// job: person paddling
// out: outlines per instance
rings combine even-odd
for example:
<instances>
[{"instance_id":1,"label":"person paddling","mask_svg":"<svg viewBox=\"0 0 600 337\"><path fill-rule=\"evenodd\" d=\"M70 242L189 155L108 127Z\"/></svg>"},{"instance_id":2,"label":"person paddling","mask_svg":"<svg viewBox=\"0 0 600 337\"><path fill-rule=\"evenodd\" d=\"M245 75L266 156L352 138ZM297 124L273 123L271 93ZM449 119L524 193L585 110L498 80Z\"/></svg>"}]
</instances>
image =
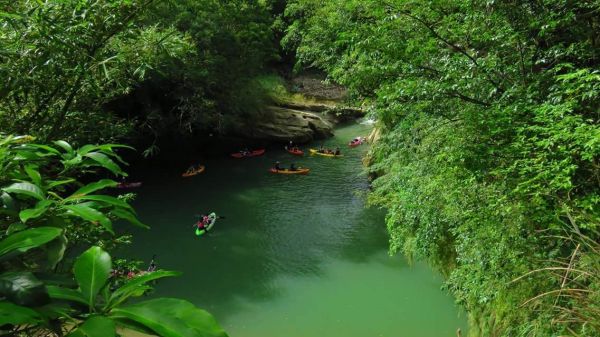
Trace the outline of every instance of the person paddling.
<instances>
[{"instance_id":1,"label":"person paddling","mask_svg":"<svg viewBox=\"0 0 600 337\"><path fill-rule=\"evenodd\" d=\"M156 255L153 255L153 256L148 268L147 267L147 272L151 272L155 271L157 267L155 261Z\"/></svg>"}]
</instances>

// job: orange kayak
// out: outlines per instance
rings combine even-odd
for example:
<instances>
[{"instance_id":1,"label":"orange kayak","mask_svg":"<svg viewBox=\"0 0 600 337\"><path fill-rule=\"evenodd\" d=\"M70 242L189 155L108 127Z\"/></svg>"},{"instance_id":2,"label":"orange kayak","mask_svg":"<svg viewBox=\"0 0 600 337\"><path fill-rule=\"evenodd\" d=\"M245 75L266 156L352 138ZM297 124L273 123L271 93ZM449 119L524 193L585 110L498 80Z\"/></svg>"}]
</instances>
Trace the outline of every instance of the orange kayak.
<instances>
[{"instance_id":1,"label":"orange kayak","mask_svg":"<svg viewBox=\"0 0 600 337\"><path fill-rule=\"evenodd\" d=\"M199 166L194 166L190 167L187 171L182 174L182 177L189 177L194 176L203 172L204 172L205 168L205 166L203 165L197 165Z\"/></svg>"}]
</instances>

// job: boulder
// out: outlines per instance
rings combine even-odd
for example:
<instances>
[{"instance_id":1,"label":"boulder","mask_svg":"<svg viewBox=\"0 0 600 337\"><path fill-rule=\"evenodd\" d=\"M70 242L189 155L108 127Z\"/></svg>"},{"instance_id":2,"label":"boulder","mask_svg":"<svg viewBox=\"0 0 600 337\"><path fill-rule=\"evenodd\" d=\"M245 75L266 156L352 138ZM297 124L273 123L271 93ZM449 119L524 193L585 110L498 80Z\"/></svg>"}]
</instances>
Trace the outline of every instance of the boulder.
<instances>
[{"instance_id":1,"label":"boulder","mask_svg":"<svg viewBox=\"0 0 600 337\"><path fill-rule=\"evenodd\" d=\"M281 107L269 107L264 117L260 121L255 121L251 124L246 124L236 131L237 133L247 138L258 140L281 142L287 142L291 140L297 143L305 143L317 139L324 139L333 135L333 126L318 114L299 110Z\"/></svg>"}]
</instances>

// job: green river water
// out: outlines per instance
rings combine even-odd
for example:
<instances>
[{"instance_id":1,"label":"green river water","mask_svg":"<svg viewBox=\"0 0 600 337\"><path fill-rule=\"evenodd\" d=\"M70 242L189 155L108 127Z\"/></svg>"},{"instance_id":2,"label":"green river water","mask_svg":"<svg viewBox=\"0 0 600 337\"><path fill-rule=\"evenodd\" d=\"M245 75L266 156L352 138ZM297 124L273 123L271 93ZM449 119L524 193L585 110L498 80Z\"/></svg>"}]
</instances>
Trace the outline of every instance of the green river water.
<instances>
[{"instance_id":1,"label":"green river water","mask_svg":"<svg viewBox=\"0 0 600 337\"><path fill-rule=\"evenodd\" d=\"M336 136L323 143L331 146L340 145L344 158L294 157L281 150L269 148L264 156L244 159L223 158L204 161L206 172L186 180L179 176L185 167L149 168L134 204L142 220L151 226L151 231L135 230L133 245L126 249L127 256L147 261L156 253L159 268L184 272L181 277L161 280L154 295L184 298L211 312L231 337L301 337L324 336L362 337L379 336L433 337L456 336L456 328L466 329L466 319L449 295L441 290L442 278L423 264L408 265L404 258L387 254L387 235L382 210L364 208L364 195L368 187L367 177L362 174L361 158L367 151L366 145L350 150L346 144L351 138L369 133L369 125L355 124L336 128ZM227 218L218 221L208 236L196 237L193 232L194 214L212 211ZM274 175L266 171L277 159L286 167L292 162L312 170L307 176Z\"/></svg>"}]
</instances>

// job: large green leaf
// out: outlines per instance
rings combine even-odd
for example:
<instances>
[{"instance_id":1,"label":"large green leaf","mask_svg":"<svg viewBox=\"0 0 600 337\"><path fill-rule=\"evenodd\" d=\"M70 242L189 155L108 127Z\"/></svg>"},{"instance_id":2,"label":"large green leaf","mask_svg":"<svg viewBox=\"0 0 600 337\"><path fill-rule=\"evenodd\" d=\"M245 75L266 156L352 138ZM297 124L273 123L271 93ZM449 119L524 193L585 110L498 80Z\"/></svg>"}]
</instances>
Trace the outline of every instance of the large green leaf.
<instances>
[{"instance_id":1,"label":"large green leaf","mask_svg":"<svg viewBox=\"0 0 600 337\"><path fill-rule=\"evenodd\" d=\"M30 324L37 323L41 321L40 315L35 311L29 308L16 305L12 303L5 301L0 301L0 326L8 324L16 325L23 324Z\"/></svg>"},{"instance_id":2,"label":"large green leaf","mask_svg":"<svg viewBox=\"0 0 600 337\"><path fill-rule=\"evenodd\" d=\"M108 217L107 217L101 212L93 208L80 204L75 205L67 205L61 206L65 209L69 210L72 214L76 216L84 219L91 222L97 222L99 223L110 232L114 234L112 227L112 223Z\"/></svg>"},{"instance_id":3,"label":"large green leaf","mask_svg":"<svg viewBox=\"0 0 600 337\"><path fill-rule=\"evenodd\" d=\"M79 285L82 293L91 309L93 306L97 295L99 291L106 283L109 277L112 266L110 255L99 247L93 246L86 251L81 255L77 259L74 266L74 270L75 278Z\"/></svg>"},{"instance_id":4,"label":"large green leaf","mask_svg":"<svg viewBox=\"0 0 600 337\"><path fill-rule=\"evenodd\" d=\"M115 322L109 318L102 316L92 316L85 321L85 323L72 333L66 336L69 337L113 337L116 335L116 331Z\"/></svg>"},{"instance_id":5,"label":"large green leaf","mask_svg":"<svg viewBox=\"0 0 600 337\"><path fill-rule=\"evenodd\" d=\"M115 181L110 179L102 179L102 180L86 185L79 189L66 199L74 199L105 188L110 187L115 187L119 184Z\"/></svg>"},{"instance_id":6,"label":"large green leaf","mask_svg":"<svg viewBox=\"0 0 600 337\"><path fill-rule=\"evenodd\" d=\"M150 227L146 225L139 221L135 215L135 214L131 213L131 212L124 209L117 209L119 208L111 210L111 214L117 217L125 220L137 226L148 229Z\"/></svg>"},{"instance_id":7,"label":"large green leaf","mask_svg":"<svg viewBox=\"0 0 600 337\"><path fill-rule=\"evenodd\" d=\"M46 211L53 203L52 201L45 199L40 201L36 204L34 208L22 210L19 214L21 221L25 223L26 222L30 219L36 218L40 216L46 212Z\"/></svg>"},{"instance_id":8,"label":"large green leaf","mask_svg":"<svg viewBox=\"0 0 600 337\"><path fill-rule=\"evenodd\" d=\"M98 152L91 152L84 155L84 156L89 158L93 160L105 168L117 175L121 175L126 176L127 174L121 170L121 168L111 159L106 155L102 153Z\"/></svg>"},{"instance_id":9,"label":"large green leaf","mask_svg":"<svg viewBox=\"0 0 600 337\"><path fill-rule=\"evenodd\" d=\"M46 288L49 296L53 299L70 301L79 303L87 305L89 304L86 299L80 291L68 288L60 287L59 286L47 285Z\"/></svg>"},{"instance_id":10,"label":"large green leaf","mask_svg":"<svg viewBox=\"0 0 600 337\"><path fill-rule=\"evenodd\" d=\"M20 182L18 183L14 183L11 185L2 189L4 191L10 193L28 196L40 200L44 199L44 194L40 187L28 182Z\"/></svg>"},{"instance_id":11,"label":"large green leaf","mask_svg":"<svg viewBox=\"0 0 600 337\"><path fill-rule=\"evenodd\" d=\"M49 298L44 284L40 281L30 272L8 272L6 273L0 274L0 296L6 298L12 302L19 305L30 306L38 306L47 303Z\"/></svg>"},{"instance_id":12,"label":"large green leaf","mask_svg":"<svg viewBox=\"0 0 600 337\"><path fill-rule=\"evenodd\" d=\"M4 255L12 251L20 253L26 252L28 250L42 245L56 238L62 233L62 229L55 227L39 227L20 231L9 236L0 242L0 256Z\"/></svg>"},{"instance_id":13,"label":"large green leaf","mask_svg":"<svg viewBox=\"0 0 600 337\"><path fill-rule=\"evenodd\" d=\"M217 323L213 316L207 312L198 308L191 303L184 300L169 298L160 298L138 303L124 307L116 308L111 311L111 316L120 319L129 319L152 330L157 334L164 337L224 337L228 335L225 332Z\"/></svg>"},{"instance_id":14,"label":"large green leaf","mask_svg":"<svg viewBox=\"0 0 600 337\"><path fill-rule=\"evenodd\" d=\"M110 298L108 305L110 307L115 306L121 303L134 294L136 289L137 289L142 285L150 281L165 277L178 276L182 274L179 272L158 270L141 275L134 278L130 280L125 284L113 292Z\"/></svg>"}]
</instances>

